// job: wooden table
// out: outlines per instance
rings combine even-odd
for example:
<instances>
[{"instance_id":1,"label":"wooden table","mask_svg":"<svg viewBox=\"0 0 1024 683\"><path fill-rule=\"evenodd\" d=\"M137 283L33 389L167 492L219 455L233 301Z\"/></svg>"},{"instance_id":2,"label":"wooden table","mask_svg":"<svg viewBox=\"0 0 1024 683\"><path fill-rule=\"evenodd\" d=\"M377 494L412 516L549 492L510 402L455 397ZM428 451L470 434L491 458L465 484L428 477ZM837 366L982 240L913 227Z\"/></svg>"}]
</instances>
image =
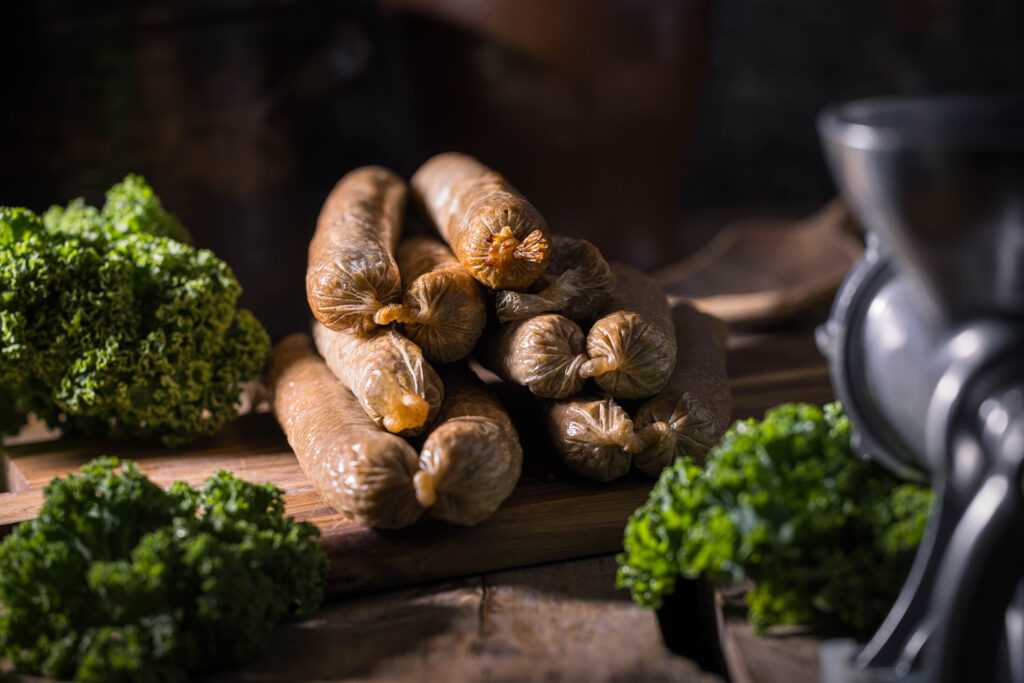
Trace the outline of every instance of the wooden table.
<instances>
[{"instance_id":1,"label":"wooden table","mask_svg":"<svg viewBox=\"0 0 1024 683\"><path fill-rule=\"evenodd\" d=\"M307 621L282 627L265 658L214 680L263 681L291 680L456 681L720 681L719 677L701 671L692 661L672 654L663 643L656 615L636 607L625 592L614 590L615 561L610 555L482 575L332 602Z\"/></svg>"},{"instance_id":2,"label":"wooden table","mask_svg":"<svg viewBox=\"0 0 1024 683\"><path fill-rule=\"evenodd\" d=\"M666 647L657 615L633 605L626 592L614 589L616 563L607 550L618 547L622 522L618 522L613 542L595 544L604 549L598 556L497 571L479 571L460 578L373 592L363 589L344 598L333 598L310 619L282 626L262 657L239 669L211 677L218 681L332 680L415 681L703 681L722 680ZM824 316L817 310L808 323L770 334L733 334L730 340L729 370L734 396L734 418L758 416L770 405L797 400L822 403L832 399L826 367L813 342L813 323ZM699 613L694 605L694 620L686 629L698 633L714 633L714 618Z\"/></svg>"},{"instance_id":3,"label":"wooden table","mask_svg":"<svg viewBox=\"0 0 1024 683\"><path fill-rule=\"evenodd\" d=\"M722 681L722 677L701 670L695 663L668 650L656 614L632 604L627 592L614 589L616 566L613 554L594 557L497 572L331 601L309 620L284 626L264 658L214 680L262 681L289 680L452 681ZM813 343L812 325L805 324L793 330L766 335L734 334L730 342L730 373L738 390L734 416L742 417L757 407L795 399L821 403L833 398L824 363ZM743 383L752 367L761 368L757 385ZM787 369L765 375L764 370L773 366ZM702 628L711 631L716 626L708 620Z\"/></svg>"}]
</instances>

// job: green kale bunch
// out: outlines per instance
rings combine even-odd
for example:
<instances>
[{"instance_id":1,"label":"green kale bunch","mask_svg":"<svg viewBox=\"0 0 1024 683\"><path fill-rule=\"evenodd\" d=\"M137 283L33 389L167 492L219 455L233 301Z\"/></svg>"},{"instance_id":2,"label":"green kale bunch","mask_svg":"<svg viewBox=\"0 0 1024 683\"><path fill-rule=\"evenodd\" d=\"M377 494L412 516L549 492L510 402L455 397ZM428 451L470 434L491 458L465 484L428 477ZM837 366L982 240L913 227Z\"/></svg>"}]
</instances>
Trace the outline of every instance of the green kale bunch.
<instances>
[{"instance_id":1,"label":"green kale bunch","mask_svg":"<svg viewBox=\"0 0 1024 683\"><path fill-rule=\"evenodd\" d=\"M899 481L876 464L855 454L850 447L851 424L836 402L821 408L806 404L785 404L769 410L762 421L737 421L709 453L703 470L685 457L663 471L646 504L636 511L626 526L623 553L619 555L618 586L631 589L634 600L645 607L659 608L664 596L673 592L678 575L692 579L702 575L717 583L731 584L749 577L757 586L747 594L750 622L759 632L774 624L802 624L823 632L869 633L881 622L902 586L923 533L932 498L929 488Z\"/></svg>"},{"instance_id":2,"label":"green kale bunch","mask_svg":"<svg viewBox=\"0 0 1024 683\"><path fill-rule=\"evenodd\" d=\"M0 433L16 432L30 411L65 430L123 438L157 437L170 446L186 443L199 433L211 433L235 416L240 383L259 374L270 342L265 330L249 311L234 308L241 288L229 267L210 252L186 245L187 232L162 206L142 177L130 175L108 191L102 211L75 200L67 208L53 207L41 218L24 208L0 208Z\"/></svg>"},{"instance_id":3,"label":"green kale bunch","mask_svg":"<svg viewBox=\"0 0 1024 683\"><path fill-rule=\"evenodd\" d=\"M321 603L327 568L326 555L312 537L320 534L314 525L284 517L280 491L271 484L249 484L222 470L209 478L200 490L178 481L165 492L128 463L119 473L117 458L100 458L85 466L81 473L54 480L44 489L45 501L37 519L21 524L0 545L0 658L8 658L19 670L56 678L84 681L186 681L190 671L222 668L256 655L275 626L287 616L311 614Z\"/></svg>"}]
</instances>

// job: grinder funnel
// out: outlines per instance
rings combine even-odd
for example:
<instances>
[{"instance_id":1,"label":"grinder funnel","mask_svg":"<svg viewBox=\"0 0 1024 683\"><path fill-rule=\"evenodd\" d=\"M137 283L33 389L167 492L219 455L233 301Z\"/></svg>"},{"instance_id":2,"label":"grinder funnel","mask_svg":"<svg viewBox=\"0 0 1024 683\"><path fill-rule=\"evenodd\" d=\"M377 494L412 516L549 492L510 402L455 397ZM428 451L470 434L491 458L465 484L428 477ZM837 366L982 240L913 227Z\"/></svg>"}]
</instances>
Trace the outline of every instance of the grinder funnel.
<instances>
[{"instance_id":1,"label":"grinder funnel","mask_svg":"<svg viewBox=\"0 0 1024 683\"><path fill-rule=\"evenodd\" d=\"M868 230L873 231L922 285L934 305L950 317L981 314L1024 314L1024 97L951 97L919 99L888 98L847 103L824 110L818 125L833 173L843 194Z\"/></svg>"}]
</instances>

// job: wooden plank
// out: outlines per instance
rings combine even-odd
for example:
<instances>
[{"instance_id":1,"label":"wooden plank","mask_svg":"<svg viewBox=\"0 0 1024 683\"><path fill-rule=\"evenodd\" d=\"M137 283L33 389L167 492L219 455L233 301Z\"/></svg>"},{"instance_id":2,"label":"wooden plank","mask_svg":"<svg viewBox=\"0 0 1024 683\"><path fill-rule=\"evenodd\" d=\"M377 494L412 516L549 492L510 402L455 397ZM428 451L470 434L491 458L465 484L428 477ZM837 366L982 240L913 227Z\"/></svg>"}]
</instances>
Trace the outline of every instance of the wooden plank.
<instances>
[{"instance_id":1,"label":"wooden plank","mask_svg":"<svg viewBox=\"0 0 1024 683\"><path fill-rule=\"evenodd\" d=\"M43 490L27 490L18 492L0 494L0 537L6 536L16 524L35 517L42 503L43 497Z\"/></svg>"},{"instance_id":2,"label":"wooden plank","mask_svg":"<svg viewBox=\"0 0 1024 683\"><path fill-rule=\"evenodd\" d=\"M383 532L360 527L341 533L324 533L324 546L330 556L343 559L332 563L330 581L331 591L346 592L369 587L400 585L430 579L473 574L481 572L612 552L621 549L623 528L629 516L647 497L652 482L638 476L608 486L572 480L522 483L505 504L486 522L471 528L455 527L431 520L418 524L413 531Z\"/></svg>"},{"instance_id":3,"label":"wooden plank","mask_svg":"<svg viewBox=\"0 0 1024 683\"><path fill-rule=\"evenodd\" d=\"M819 650L822 640L798 627L774 627L766 634L756 635L746 618L747 607L743 598L744 589L734 587L716 593L717 618L716 623L723 654L730 680L734 683L816 683L821 680L819 662Z\"/></svg>"},{"instance_id":4,"label":"wooden plank","mask_svg":"<svg viewBox=\"0 0 1024 683\"><path fill-rule=\"evenodd\" d=\"M693 662L670 652L662 639L656 615L633 604L625 591L614 590L616 563L609 556L500 572L327 603L309 620L286 625L274 634L274 646L249 664L216 680L272 681L283 680L371 680L439 682L458 681L678 681L682 683L719 683L721 678L701 671Z\"/></svg>"},{"instance_id":5,"label":"wooden plank","mask_svg":"<svg viewBox=\"0 0 1024 683\"><path fill-rule=\"evenodd\" d=\"M226 469L252 481L270 481L282 488L288 513L317 524L322 533L321 541L332 561L329 591L336 593L382 587L615 552L620 549L622 530L630 513L645 500L653 481L635 473L607 485L583 481L565 469L547 449L534 401L508 388L503 393L521 433L525 451L524 474L515 491L492 518L470 529L427 520L405 530L384 532L355 525L325 505L304 476L273 418L267 414L244 415L214 436L201 438L186 449L170 450L154 445L71 439L2 448L9 482L17 479L20 492L0 494L0 532L36 514L40 489L53 477L73 471L101 453L135 461L141 470L163 487L178 479L197 484L218 469ZM807 332L735 338L731 341L729 362L734 398L733 418L760 416L768 407L784 401L803 400L821 403L832 398L824 363Z\"/></svg>"}]
</instances>

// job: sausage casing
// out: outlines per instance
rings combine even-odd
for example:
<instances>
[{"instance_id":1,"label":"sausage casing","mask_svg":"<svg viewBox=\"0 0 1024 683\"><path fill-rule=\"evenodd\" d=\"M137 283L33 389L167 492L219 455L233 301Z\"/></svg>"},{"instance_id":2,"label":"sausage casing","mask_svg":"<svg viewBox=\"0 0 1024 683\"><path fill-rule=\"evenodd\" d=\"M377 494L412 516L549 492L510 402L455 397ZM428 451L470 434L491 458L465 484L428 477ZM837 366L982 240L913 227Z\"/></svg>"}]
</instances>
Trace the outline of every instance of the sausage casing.
<instances>
[{"instance_id":1,"label":"sausage casing","mask_svg":"<svg viewBox=\"0 0 1024 683\"><path fill-rule=\"evenodd\" d=\"M453 152L435 155L415 173L411 181L414 194L456 256L476 279L491 289L522 289L528 287L544 271L549 257L550 247L547 224L535 207L502 176L471 157Z\"/></svg>"},{"instance_id":2,"label":"sausage casing","mask_svg":"<svg viewBox=\"0 0 1024 683\"><path fill-rule=\"evenodd\" d=\"M375 319L378 324L387 324L394 321L404 323L407 336L419 346L429 360L440 363L449 363L466 357L472 350L486 323L486 305L481 287L449 249L439 240L422 236L413 236L402 241L398 246L397 261L405 288L402 304L387 304L377 312Z\"/></svg>"},{"instance_id":3,"label":"sausage casing","mask_svg":"<svg viewBox=\"0 0 1024 683\"><path fill-rule=\"evenodd\" d=\"M464 368L449 368L443 372L446 394L437 425L426 439L420 453L420 471L416 474L414 482L420 503L431 508L431 515L460 525L474 525L489 517L513 491L521 473L523 454L517 432L501 402L481 381Z\"/></svg>"},{"instance_id":4,"label":"sausage casing","mask_svg":"<svg viewBox=\"0 0 1024 683\"><path fill-rule=\"evenodd\" d=\"M313 334L317 348L330 369L345 386L354 393L367 415L374 423L390 432L406 435L415 435L425 430L436 414L442 401L444 391L442 382L416 345L392 328L378 328L372 335L365 337L351 332L331 330L314 321Z\"/></svg>"},{"instance_id":5,"label":"sausage casing","mask_svg":"<svg viewBox=\"0 0 1024 683\"><path fill-rule=\"evenodd\" d=\"M589 479L604 482L623 476L629 471L632 461L631 451L635 440L633 423L627 413L611 397L579 396L569 399L547 402L544 407L546 427L553 446L562 462L571 470Z\"/></svg>"},{"instance_id":6,"label":"sausage casing","mask_svg":"<svg viewBox=\"0 0 1024 683\"><path fill-rule=\"evenodd\" d=\"M398 242L408 192L405 182L394 173L381 167L372 166L357 169L345 175L336 185L326 199L319 216L316 231L310 244L306 282L307 298L315 318L328 328L370 334L376 325L372 317L383 304L397 301L401 296L401 278L393 254Z\"/></svg>"},{"instance_id":7,"label":"sausage casing","mask_svg":"<svg viewBox=\"0 0 1024 683\"><path fill-rule=\"evenodd\" d=\"M276 345L269 356L268 381L272 396L273 410L305 474L327 504L360 524L381 528L400 528L413 523L423 513L412 483L418 468L418 458L414 449L402 438L382 430L367 417L352 393L341 384L315 351L312 341L307 334L293 334Z\"/></svg>"},{"instance_id":8,"label":"sausage casing","mask_svg":"<svg viewBox=\"0 0 1024 683\"><path fill-rule=\"evenodd\" d=\"M670 308L666 296L654 279L630 267L615 265L613 269L617 278L617 284L605 307L604 315L591 328L587 336L587 352L590 360L580 369L583 377L593 377L600 388L617 398L634 399L653 395L665 386L675 365L677 346Z\"/></svg>"},{"instance_id":9,"label":"sausage casing","mask_svg":"<svg viewBox=\"0 0 1024 683\"><path fill-rule=\"evenodd\" d=\"M731 419L731 396L727 378L725 345L726 331L724 323L699 311L687 304L678 304L672 311L679 344L675 368L665 388L655 396L643 402L637 411L634 422L641 440L653 441L633 459L637 468L652 476L658 476L663 468L675 461L676 457L689 456L701 464L707 451L718 442L729 426ZM654 432L656 436L647 437L648 432Z\"/></svg>"},{"instance_id":10,"label":"sausage casing","mask_svg":"<svg viewBox=\"0 0 1024 683\"><path fill-rule=\"evenodd\" d=\"M502 324L486 331L478 348L478 360L504 380L527 387L537 396L548 398L564 398L580 393L584 380L580 375L580 369L588 360L585 351L586 339L578 325L562 315L544 314L529 319Z\"/></svg>"},{"instance_id":11,"label":"sausage casing","mask_svg":"<svg viewBox=\"0 0 1024 683\"><path fill-rule=\"evenodd\" d=\"M581 324L589 324L593 322L605 306L616 282L615 274L596 247L588 241L553 234L551 256L548 267L533 285L530 292L520 292L509 290L498 292L496 298L496 308L498 319L503 322L521 319L547 312L555 312Z\"/></svg>"}]
</instances>

